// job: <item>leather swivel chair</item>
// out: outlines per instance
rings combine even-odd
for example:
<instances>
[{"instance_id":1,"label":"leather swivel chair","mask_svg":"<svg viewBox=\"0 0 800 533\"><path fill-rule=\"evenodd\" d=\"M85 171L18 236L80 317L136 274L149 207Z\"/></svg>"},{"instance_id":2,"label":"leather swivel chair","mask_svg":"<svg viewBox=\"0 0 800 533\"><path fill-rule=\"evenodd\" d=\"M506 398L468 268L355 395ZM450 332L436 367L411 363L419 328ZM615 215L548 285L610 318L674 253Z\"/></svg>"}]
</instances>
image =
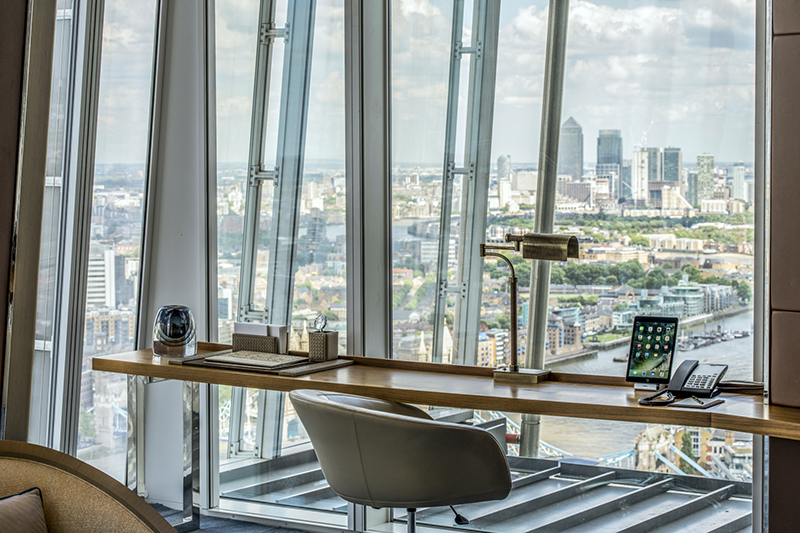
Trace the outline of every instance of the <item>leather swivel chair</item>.
<instances>
[{"instance_id":1,"label":"leather swivel chair","mask_svg":"<svg viewBox=\"0 0 800 533\"><path fill-rule=\"evenodd\" d=\"M296 390L289 393L292 403L311 440L324 475L332 490L347 501L379 508L406 508L408 512L408 532L415 532L416 508L454 505L474 502L505 499L511 490L511 478L507 459L499 444L488 431L470 426L434 421L426 412L410 405L344 394L310 390Z\"/></svg>"}]
</instances>

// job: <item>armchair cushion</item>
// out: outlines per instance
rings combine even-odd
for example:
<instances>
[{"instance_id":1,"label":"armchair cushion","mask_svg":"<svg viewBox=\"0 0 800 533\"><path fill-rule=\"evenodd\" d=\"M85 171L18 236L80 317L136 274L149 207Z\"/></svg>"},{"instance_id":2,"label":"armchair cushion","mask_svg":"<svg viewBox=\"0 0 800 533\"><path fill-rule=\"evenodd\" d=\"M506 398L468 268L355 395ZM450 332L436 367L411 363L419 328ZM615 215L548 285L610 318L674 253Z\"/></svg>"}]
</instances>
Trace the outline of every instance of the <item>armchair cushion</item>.
<instances>
[{"instance_id":1,"label":"armchair cushion","mask_svg":"<svg viewBox=\"0 0 800 533\"><path fill-rule=\"evenodd\" d=\"M0 522L3 526L3 530L8 533L48 533L44 512L41 491L37 486L19 493L0 498Z\"/></svg>"}]
</instances>

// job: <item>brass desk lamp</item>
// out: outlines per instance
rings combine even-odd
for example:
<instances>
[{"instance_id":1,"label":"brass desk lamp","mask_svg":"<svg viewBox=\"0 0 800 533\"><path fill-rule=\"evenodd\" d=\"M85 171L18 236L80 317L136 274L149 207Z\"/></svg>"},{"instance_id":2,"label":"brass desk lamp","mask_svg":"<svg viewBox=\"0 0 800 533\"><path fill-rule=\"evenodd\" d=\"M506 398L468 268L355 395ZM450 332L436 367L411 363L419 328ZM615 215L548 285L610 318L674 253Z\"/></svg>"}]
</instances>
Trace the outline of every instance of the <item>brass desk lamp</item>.
<instances>
[{"instance_id":1,"label":"brass desk lamp","mask_svg":"<svg viewBox=\"0 0 800 533\"><path fill-rule=\"evenodd\" d=\"M507 245L492 245L480 244L480 256L485 257L489 256L501 258L506 262L510 269L510 315L511 325L510 354L507 370L495 370L494 379L503 381L537 383L543 371L520 370L518 362L517 345L518 330L517 325L517 289L518 279L515 273L513 265L507 257L496 251L503 251L522 252L523 258L553 261L566 261L570 258L579 258L579 244L576 236L566 235L540 234L531 233L523 235L517 235L509 233L505 236L505 241L513 244Z\"/></svg>"}]
</instances>

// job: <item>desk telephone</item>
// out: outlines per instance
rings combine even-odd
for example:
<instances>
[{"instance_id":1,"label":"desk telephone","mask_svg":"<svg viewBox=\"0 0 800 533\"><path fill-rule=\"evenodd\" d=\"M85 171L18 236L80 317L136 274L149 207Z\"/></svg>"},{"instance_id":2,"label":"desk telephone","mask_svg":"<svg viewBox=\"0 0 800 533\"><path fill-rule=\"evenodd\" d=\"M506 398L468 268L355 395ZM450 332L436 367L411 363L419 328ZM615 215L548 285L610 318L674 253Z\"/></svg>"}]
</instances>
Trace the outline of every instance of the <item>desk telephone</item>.
<instances>
[{"instance_id":1,"label":"desk telephone","mask_svg":"<svg viewBox=\"0 0 800 533\"><path fill-rule=\"evenodd\" d=\"M728 365L701 363L695 360L688 360L683 362L674 374L668 386L649 396L640 399L639 403L643 405L667 405L674 402L676 398L696 397L701 398L710 398L720 394L717 386L728 369ZM667 398L663 400L655 400L660 396L666 394Z\"/></svg>"}]
</instances>

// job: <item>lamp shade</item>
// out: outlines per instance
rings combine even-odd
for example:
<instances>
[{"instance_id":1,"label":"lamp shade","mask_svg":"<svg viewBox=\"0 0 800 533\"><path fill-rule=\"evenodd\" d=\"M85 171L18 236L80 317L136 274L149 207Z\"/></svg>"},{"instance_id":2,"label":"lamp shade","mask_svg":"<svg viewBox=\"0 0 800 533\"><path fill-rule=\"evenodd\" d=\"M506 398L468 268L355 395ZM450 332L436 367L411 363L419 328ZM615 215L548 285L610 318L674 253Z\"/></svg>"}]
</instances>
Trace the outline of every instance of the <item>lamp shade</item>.
<instances>
[{"instance_id":1,"label":"lamp shade","mask_svg":"<svg viewBox=\"0 0 800 533\"><path fill-rule=\"evenodd\" d=\"M541 234L531 233L524 235L522 243L522 254L525 259L535 259L553 261L567 261L568 258L579 258L579 243L576 236L570 235Z\"/></svg>"}]
</instances>

